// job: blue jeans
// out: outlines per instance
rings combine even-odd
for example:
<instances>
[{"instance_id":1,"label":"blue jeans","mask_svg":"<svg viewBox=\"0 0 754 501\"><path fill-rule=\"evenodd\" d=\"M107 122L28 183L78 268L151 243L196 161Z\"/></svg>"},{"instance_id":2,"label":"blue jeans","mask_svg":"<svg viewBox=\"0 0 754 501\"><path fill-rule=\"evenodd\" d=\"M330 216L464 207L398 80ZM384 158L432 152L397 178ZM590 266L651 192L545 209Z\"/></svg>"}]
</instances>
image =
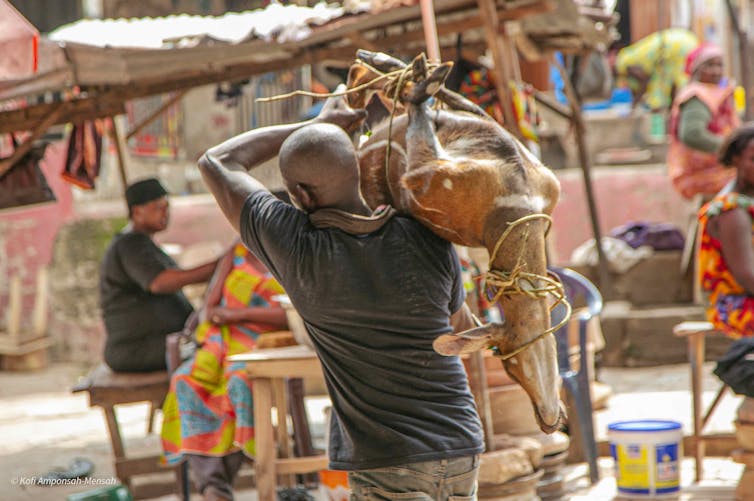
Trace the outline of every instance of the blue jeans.
<instances>
[{"instance_id":1,"label":"blue jeans","mask_svg":"<svg viewBox=\"0 0 754 501\"><path fill-rule=\"evenodd\" d=\"M349 484L351 489L351 501L476 501L476 490L479 456L465 457L424 462L367 470L352 471L348 473Z\"/></svg>"}]
</instances>

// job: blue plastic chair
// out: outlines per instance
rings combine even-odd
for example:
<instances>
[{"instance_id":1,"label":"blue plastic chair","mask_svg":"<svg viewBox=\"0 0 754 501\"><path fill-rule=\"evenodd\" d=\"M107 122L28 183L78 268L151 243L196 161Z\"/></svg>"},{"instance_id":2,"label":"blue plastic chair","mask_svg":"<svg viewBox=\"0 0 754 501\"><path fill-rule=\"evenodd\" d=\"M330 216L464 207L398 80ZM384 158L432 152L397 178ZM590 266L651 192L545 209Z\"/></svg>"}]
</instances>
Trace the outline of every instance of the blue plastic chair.
<instances>
[{"instance_id":1,"label":"blue plastic chair","mask_svg":"<svg viewBox=\"0 0 754 501\"><path fill-rule=\"evenodd\" d=\"M577 370L572 369L569 357L568 323L555 332L559 372L567 395L566 408L569 418L569 431L572 440L580 440L584 455L589 467L589 476L592 483L599 482L599 472L597 462L597 448L594 430L593 413L587 361L587 325L589 320L599 315L603 305L601 294L594 285L582 275L568 268L549 267L549 270L557 275L563 284L566 298L576 311L578 306L585 305L585 309L580 309L573 316L579 321L579 365ZM552 312L552 325L558 325L566 311L564 305L558 305Z\"/></svg>"}]
</instances>

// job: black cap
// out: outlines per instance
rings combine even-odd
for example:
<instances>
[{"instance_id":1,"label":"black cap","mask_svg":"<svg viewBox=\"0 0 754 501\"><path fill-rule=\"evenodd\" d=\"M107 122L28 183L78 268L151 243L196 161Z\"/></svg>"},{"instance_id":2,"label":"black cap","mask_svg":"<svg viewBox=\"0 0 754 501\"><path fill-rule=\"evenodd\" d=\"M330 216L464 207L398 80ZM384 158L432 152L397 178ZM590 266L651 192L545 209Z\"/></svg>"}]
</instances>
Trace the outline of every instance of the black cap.
<instances>
[{"instance_id":1,"label":"black cap","mask_svg":"<svg viewBox=\"0 0 754 501\"><path fill-rule=\"evenodd\" d=\"M160 182L155 178L149 178L134 183L128 186L125 193L127 204L129 208L135 206L144 204L167 195L167 192Z\"/></svg>"}]
</instances>

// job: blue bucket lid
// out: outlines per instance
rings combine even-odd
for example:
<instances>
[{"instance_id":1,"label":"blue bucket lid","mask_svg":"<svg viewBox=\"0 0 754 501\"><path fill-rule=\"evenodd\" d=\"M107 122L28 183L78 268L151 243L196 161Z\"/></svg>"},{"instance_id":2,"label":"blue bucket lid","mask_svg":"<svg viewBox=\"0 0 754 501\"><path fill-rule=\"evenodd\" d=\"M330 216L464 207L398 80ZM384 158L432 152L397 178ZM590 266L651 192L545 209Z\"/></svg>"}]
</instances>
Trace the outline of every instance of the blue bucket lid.
<instances>
[{"instance_id":1,"label":"blue bucket lid","mask_svg":"<svg viewBox=\"0 0 754 501\"><path fill-rule=\"evenodd\" d=\"M635 432L652 432L676 430L681 428L681 423L675 421L665 420L637 420L635 421L627 421L612 423L608 425L608 430L614 431Z\"/></svg>"}]
</instances>

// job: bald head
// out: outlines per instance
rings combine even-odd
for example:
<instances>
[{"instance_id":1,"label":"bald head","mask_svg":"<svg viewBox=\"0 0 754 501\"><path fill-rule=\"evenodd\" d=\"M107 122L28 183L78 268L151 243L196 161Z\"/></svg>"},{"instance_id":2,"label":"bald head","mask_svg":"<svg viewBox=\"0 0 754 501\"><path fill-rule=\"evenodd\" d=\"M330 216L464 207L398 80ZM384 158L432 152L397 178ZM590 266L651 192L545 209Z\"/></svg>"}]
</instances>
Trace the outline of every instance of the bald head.
<instances>
[{"instance_id":1,"label":"bald head","mask_svg":"<svg viewBox=\"0 0 754 501\"><path fill-rule=\"evenodd\" d=\"M294 196L299 198L295 187L301 187L307 190L316 202L316 206L337 206L344 200L349 200L358 193L359 183L359 171L356 153L349 136L339 127L329 124L313 124L302 128L291 134L283 143L279 155L279 163L281 174L289 191Z\"/></svg>"}]
</instances>

